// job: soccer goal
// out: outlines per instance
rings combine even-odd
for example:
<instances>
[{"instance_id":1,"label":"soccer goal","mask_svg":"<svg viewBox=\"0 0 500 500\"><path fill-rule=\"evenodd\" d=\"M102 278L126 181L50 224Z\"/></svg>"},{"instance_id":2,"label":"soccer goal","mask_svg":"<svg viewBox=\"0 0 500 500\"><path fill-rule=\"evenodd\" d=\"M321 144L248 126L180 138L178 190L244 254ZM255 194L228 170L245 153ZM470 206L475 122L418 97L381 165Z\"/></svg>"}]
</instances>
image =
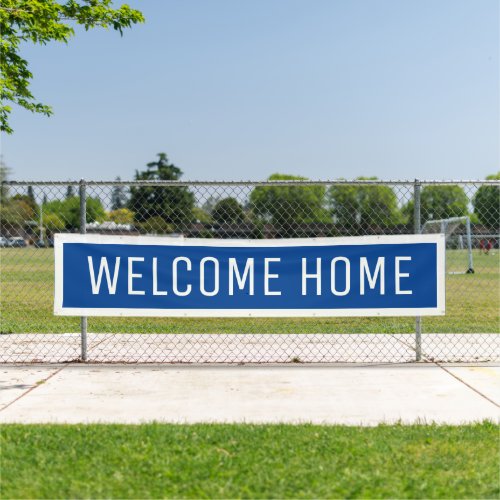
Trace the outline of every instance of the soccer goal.
<instances>
[{"instance_id":1,"label":"soccer goal","mask_svg":"<svg viewBox=\"0 0 500 500\"><path fill-rule=\"evenodd\" d=\"M441 233L445 235L447 260L447 269L449 274L467 274L474 273L472 246L472 240L470 218L467 216L435 220L426 221L422 227L422 233L426 234L437 233Z\"/></svg>"}]
</instances>

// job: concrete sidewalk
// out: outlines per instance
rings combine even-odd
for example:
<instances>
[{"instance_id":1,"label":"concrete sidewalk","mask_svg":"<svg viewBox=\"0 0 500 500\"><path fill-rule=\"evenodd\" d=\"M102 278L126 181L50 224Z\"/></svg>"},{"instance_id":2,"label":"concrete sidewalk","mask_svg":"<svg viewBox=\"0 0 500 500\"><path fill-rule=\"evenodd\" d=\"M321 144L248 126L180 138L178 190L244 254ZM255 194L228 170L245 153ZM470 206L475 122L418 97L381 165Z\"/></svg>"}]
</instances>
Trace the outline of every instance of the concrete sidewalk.
<instances>
[{"instance_id":1,"label":"concrete sidewalk","mask_svg":"<svg viewBox=\"0 0 500 500\"><path fill-rule=\"evenodd\" d=\"M138 423L154 421L187 423L202 422L281 422L292 423L303 422L357 425L372 425L395 422L412 423L418 421L456 424L491 419L497 421L500 414L500 366L496 364L469 366L426 364L382 365L248 365L244 366L184 365L98 365L67 364L65 365L0 365L0 423L87 423L91 422Z\"/></svg>"}]
</instances>

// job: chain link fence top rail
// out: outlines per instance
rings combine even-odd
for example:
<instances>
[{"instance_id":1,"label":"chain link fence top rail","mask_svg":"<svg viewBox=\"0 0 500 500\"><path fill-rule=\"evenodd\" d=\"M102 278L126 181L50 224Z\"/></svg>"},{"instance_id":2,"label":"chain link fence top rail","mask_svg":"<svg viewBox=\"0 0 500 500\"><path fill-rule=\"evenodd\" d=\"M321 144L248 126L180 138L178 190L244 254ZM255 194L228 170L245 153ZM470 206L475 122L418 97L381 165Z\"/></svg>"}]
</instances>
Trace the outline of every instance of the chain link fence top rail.
<instances>
[{"instance_id":1,"label":"chain link fence top rail","mask_svg":"<svg viewBox=\"0 0 500 500\"><path fill-rule=\"evenodd\" d=\"M109 362L407 362L421 359L459 362L500 360L500 226L500 181L335 181L271 181L267 182L93 181L49 182L10 181L1 184L0 215L0 291L1 309L0 362L58 362L78 360ZM317 318L114 318L104 317L78 318L53 316L54 271L53 236L57 232L82 232L112 235L181 235L199 238L301 238L443 232L446 236L446 315L437 317Z\"/></svg>"}]
</instances>

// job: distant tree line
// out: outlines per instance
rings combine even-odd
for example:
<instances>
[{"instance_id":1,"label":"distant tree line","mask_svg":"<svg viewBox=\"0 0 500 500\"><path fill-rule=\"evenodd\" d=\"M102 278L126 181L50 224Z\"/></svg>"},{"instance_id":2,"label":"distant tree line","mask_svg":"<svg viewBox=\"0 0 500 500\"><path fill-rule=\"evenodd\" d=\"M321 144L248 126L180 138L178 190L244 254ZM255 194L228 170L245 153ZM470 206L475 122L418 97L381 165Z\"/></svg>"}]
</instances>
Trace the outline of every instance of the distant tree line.
<instances>
[{"instance_id":1,"label":"distant tree line","mask_svg":"<svg viewBox=\"0 0 500 500\"><path fill-rule=\"evenodd\" d=\"M175 232L188 233L194 224L202 227L200 236L212 236L211 228L238 228L249 237L263 237L263 227L271 227L276 237L312 235L316 233L324 235L404 232L413 231L413 218L414 204L412 191L401 192L399 199L394 189L408 189L404 186L394 188L381 184L352 184L336 183L329 185L258 185L244 198L211 196L207 199L197 200L194 192L187 186L160 186L146 183L157 181L180 181L183 171L168 160L166 153L158 153L157 160L147 164L145 170L136 170L134 178L138 181L145 181L145 185L128 187L118 183L111 189L110 210L106 211L100 199L92 196L87 198L87 222L102 222L107 220L120 224L129 224L144 233L166 234ZM500 188L496 186L480 186L470 201L462 187L455 185L427 185L421 190L421 222L469 215L473 220L496 232L500 230ZM0 194L0 221L3 226L21 226L30 221L33 227L42 215L45 232L72 231L79 229L80 203L72 185L68 185L63 198L37 203L32 186L28 187L26 193L11 196L5 184ZM269 177L268 181L307 181L306 177L275 173ZM0 169L1 178L6 179L7 169L3 164ZM356 180L377 180L377 177L360 177ZM487 178L500 180L500 172Z\"/></svg>"},{"instance_id":2,"label":"distant tree line","mask_svg":"<svg viewBox=\"0 0 500 500\"><path fill-rule=\"evenodd\" d=\"M273 226L276 236L297 235L304 226L317 226L324 232L330 228L332 233L361 234L369 228L384 230L404 225L413 228L413 192L401 193L401 202L392 187L380 184L338 184L329 185L267 185L257 186L250 192L248 199L240 200L235 197L210 197L197 207L194 193L186 186L141 186L131 188L127 207L135 222L144 228L161 232L186 232L195 221L208 226L235 226L254 228L258 237L259 228L266 224ZM498 230L499 220L500 190L498 186L484 186L479 188L472 200L473 212L470 214L469 199L463 188L457 185L429 185L421 190L421 222L470 215L474 222L480 223L493 230ZM157 161L148 163L145 171L136 171L135 179L148 181L163 180L179 181L183 172L170 162L165 153L159 153ZM277 173L269 176L268 181L306 181L305 177ZM359 177L358 180L377 180L377 177ZM496 174L488 179L499 178L500 174Z\"/></svg>"}]
</instances>

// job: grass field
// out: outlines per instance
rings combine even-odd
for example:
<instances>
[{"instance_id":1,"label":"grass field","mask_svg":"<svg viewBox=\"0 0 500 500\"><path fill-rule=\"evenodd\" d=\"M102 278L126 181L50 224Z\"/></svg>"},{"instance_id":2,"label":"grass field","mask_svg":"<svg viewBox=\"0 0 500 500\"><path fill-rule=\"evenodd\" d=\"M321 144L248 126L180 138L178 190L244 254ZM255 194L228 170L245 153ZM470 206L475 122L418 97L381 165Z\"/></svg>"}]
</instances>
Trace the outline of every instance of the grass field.
<instances>
[{"instance_id":1,"label":"grass field","mask_svg":"<svg viewBox=\"0 0 500 500\"><path fill-rule=\"evenodd\" d=\"M0 250L0 265L1 273L0 284L2 317L0 330L4 333L18 332L48 333L79 332L79 318L55 317L53 313L53 249L15 248ZM161 333L373 333L410 333L414 331L415 321L413 317L405 318L346 318L266 319L180 318L89 318L89 332ZM476 274L447 275L446 291L447 295L447 312L445 317L428 317L423 320L423 330L427 332L455 333L484 332L495 333L500 331L499 307L500 303L500 252L485 256L476 251L474 255ZM467 256L465 251L447 250L447 268L452 271L465 270L467 266Z\"/></svg>"},{"instance_id":2,"label":"grass field","mask_svg":"<svg viewBox=\"0 0 500 500\"><path fill-rule=\"evenodd\" d=\"M151 424L139 426L104 425L72 426L42 425L4 425L1 429L2 466L0 497L6 498L309 498L499 498L499 481L498 426L490 423L457 427L433 425L358 427L297 425L196 425L190 426Z\"/></svg>"}]
</instances>

